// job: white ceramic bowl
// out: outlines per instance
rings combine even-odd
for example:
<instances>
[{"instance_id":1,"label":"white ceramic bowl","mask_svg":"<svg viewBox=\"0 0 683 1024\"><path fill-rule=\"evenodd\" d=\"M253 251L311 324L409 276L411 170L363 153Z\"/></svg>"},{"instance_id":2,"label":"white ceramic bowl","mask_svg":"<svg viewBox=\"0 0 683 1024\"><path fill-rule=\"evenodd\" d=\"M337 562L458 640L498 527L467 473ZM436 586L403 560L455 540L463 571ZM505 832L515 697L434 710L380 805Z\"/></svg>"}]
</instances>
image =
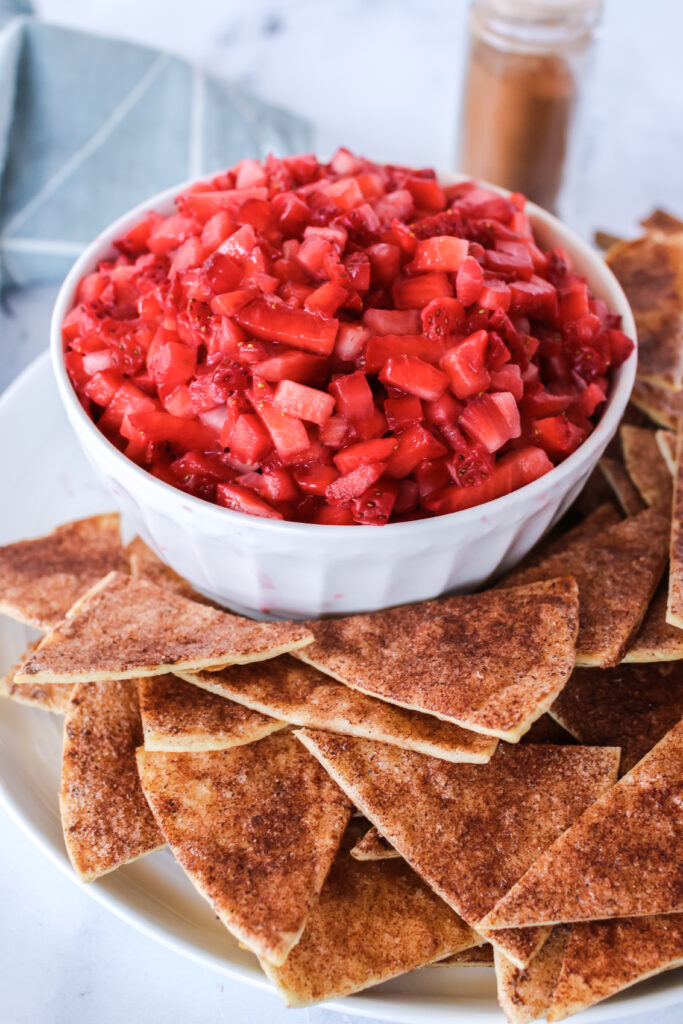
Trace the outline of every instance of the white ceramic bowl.
<instances>
[{"instance_id":1,"label":"white ceramic bowl","mask_svg":"<svg viewBox=\"0 0 683 1024\"><path fill-rule=\"evenodd\" d=\"M521 559L575 499L617 428L635 380L636 352L615 372L606 406L597 428L575 453L544 477L485 505L425 520L374 527L314 525L269 520L238 513L195 498L160 481L127 459L101 434L80 405L65 370L61 332L62 319L72 306L80 278L114 253L113 241L122 235L150 208L167 215L174 209L174 198L185 186L179 185L145 201L102 232L74 264L57 295L51 326L51 345L55 376L70 421L88 459L127 519L157 554L198 589L238 611L267 616L300 618L374 610L476 587ZM535 233L543 248L560 245L568 252L577 271L587 278L591 291L622 317L624 331L635 339L635 324L623 291L601 257L558 220L532 203L527 208ZM461 176L443 176L443 182L461 181Z\"/></svg>"}]
</instances>

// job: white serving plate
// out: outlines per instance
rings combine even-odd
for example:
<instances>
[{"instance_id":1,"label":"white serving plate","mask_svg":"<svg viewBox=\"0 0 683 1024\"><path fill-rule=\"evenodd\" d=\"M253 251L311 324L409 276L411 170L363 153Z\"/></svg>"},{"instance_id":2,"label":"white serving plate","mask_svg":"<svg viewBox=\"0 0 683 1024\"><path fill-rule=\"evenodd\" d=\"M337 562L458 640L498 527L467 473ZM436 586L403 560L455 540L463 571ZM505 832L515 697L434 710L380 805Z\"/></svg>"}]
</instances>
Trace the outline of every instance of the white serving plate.
<instances>
[{"instance_id":1,"label":"white serving plate","mask_svg":"<svg viewBox=\"0 0 683 1024\"><path fill-rule=\"evenodd\" d=\"M111 509L111 499L97 480L74 437L58 397L47 354L40 356L0 399L0 477L3 486L0 507L0 544L43 533L62 522ZM168 948L246 984L269 987L252 956L241 949L194 890L168 851L160 851L83 887L88 894L125 921ZM81 885L73 874L63 846L57 801L61 752L61 719L2 699L0 703L0 803L51 861ZM496 1004L493 971L485 968L419 970L361 994L327 1005L332 1010L407 1024L503 1024L503 1016ZM666 973L581 1015L580 1021L604 1021L637 1013L652 1012L683 1000L683 970ZM0 673L4 673L19 658L35 631L0 616Z\"/></svg>"}]
</instances>

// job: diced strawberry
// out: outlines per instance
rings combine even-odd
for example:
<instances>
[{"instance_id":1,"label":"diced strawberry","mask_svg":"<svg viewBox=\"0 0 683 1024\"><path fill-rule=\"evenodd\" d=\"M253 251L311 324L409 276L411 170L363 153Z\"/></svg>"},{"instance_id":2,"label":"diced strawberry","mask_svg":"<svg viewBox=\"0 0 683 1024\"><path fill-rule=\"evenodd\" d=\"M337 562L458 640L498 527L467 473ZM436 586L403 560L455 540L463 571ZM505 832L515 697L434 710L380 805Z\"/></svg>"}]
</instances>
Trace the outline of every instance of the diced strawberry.
<instances>
[{"instance_id":1,"label":"diced strawberry","mask_svg":"<svg viewBox=\"0 0 683 1024\"><path fill-rule=\"evenodd\" d=\"M496 310L499 309L506 311L510 308L511 300L511 295L509 286L503 281L492 278L484 277L483 285L476 303L484 309Z\"/></svg>"},{"instance_id":2,"label":"diced strawberry","mask_svg":"<svg viewBox=\"0 0 683 1024\"><path fill-rule=\"evenodd\" d=\"M401 310L408 309L421 309L434 299L446 296L452 296L453 290L450 282L446 274L442 272L432 272L418 275L395 284L393 288L393 296L396 307Z\"/></svg>"},{"instance_id":3,"label":"diced strawberry","mask_svg":"<svg viewBox=\"0 0 683 1024\"><path fill-rule=\"evenodd\" d=\"M421 312L422 329L425 336L433 340L438 340L446 344L465 326L465 311L463 305L458 299L450 297L433 299Z\"/></svg>"},{"instance_id":4,"label":"diced strawberry","mask_svg":"<svg viewBox=\"0 0 683 1024\"><path fill-rule=\"evenodd\" d=\"M353 421L351 425L354 437L360 440L369 440L382 436L386 433L388 425L386 418L378 407L374 406L371 416Z\"/></svg>"},{"instance_id":5,"label":"diced strawberry","mask_svg":"<svg viewBox=\"0 0 683 1024\"><path fill-rule=\"evenodd\" d=\"M394 437L381 438L364 441L341 450L335 455L333 461L341 474L348 474L359 466L386 461L399 446Z\"/></svg>"},{"instance_id":6,"label":"diced strawberry","mask_svg":"<svg viewBox=\"0 0 683 1024\"><path fill-rule=\"evenodd\" d=\"M545 319L551 322L555 322L558 316L559 307L557 293L553 285L541 278L534 275L530 281L512 281L509 285L511 299L510 304L510 313L527 315L539 319Z\"/></svg>"},{"instance_id":7,"label":"diced strawberry","mask_svg":"<svg viewBox=\"0 0 683 1024\"><path fill-rule=\"evenodd\" d=\"M420 498L424 499L428 495L447 487L451 480L447 458L425 460L420 463L415 472Z\"/></svg>"},{"instance_id":8,"label":"diced strawberry","mask_svg":"<svg viewBox=\"0 0 683 1024\"><path fill-rule=\"evenodd\" d=\"M426 498L424 504L429 511L439 515L454 512L490 501L516 490L538 478L551 470L554 466L542 448L530 446L509 452L501 457L494 466L490 476L478 484L466 487L460 487L455 484Z\"/></svg>"},{"instance_id":9,"label":"diced strawberry","mask_svg":"<svg viewBox=\"0 0 683 1024\"><path fill-rule=\"evenodd\" d=\"M410 176L405 178L405 187L413 197L416 206L425 211L431 213L438 212L446 208L446 197L443 189L435 178L426 178L415 176Z\"/></svg>"},{"instance_id":10,"label":"diced strawberry","mask_svg":"<svg viewBox=\"0 0 683 1024\"><path fill-rule=\"evenodd\" d=\"M301 420L286 415L276 410L270 405L264 403L257 406L257 412L264 423L281 458L299 454L310 446L309 438L304 425Z\"/></svg>"},{"instance_id":11,"label":"diced strawberry","mask_svg":"<svg viewBox=\"0 0 683 1024\"><path fill-rule=\"evenodd\" d=\"M420 333L421 326L420 315L417 310L390 310L370 308L363 313L363 324L373 333L379 335L414 335Z\"/></svg>"},{"instance_id":12,"label":"diced strawberry","mask_svg":"<svg viewBox=\"0 0 683 1024\"><path fill-rule=\"evenodd\" d=\"M348 437L349 433L349 423L342 415L333 415L320 430L320 439L323 445L335 448L340 447Z\"/></svg>"},{"instance_id":13,"label":"diced strawberry","mask_svg":"<svg viewBox=\"0 0 683 1024\"><path fill-rule=\"evenodd\" d=\"M374 463L360 466L346 475L340 477L326 488L327 501L331 504L344 505L361 495L381 477L386 467L384 463Z\"/></svg>"},{"instance_id":14,"label":"diced strawberry","mask_svg":"<svg viewBox=\"0 0 683 1024\"><path fill-rule=\"evenodd\" d=\"M518 365L514 363L509 363L497 370L490 371L491 383L491 390L500 392L505 391L511 392L518 403L523 397L524 387L520 369Z\"/></svg>"},{"instance_id":15,"label":"diced strawberry","mask_svg":"<svg viewBox=\"0 0 683 1024\"><path fill-rule=\"evenodd\" d=\"M197 421L181 419L164 412L154 409L147 411L125 414L121 427L122 436L135 441L144 439L145 443L167 441L187 449L210 449L217 441L216 432Z\"/></svg>"},{"instance_id":16,"label":"diced strawberry","mask_svg":"<svg viewBox=\"0 0 683 1024\"><path fill-rule=\"evenodd\" d=\"M335 399L329 394L289 380L281 380L277 387L272 405L274 409L293 417L315 423L321 426L329 419L335 409Z\"/></svg>"},{"instance_id":17,"label":"diced strawberry","mask_svg":"<svg viewBox=\"0 0 683 1024\"><path fill-rule=\"evenodd\" d=\"M451 389L458 399L464 399L488 389L491 379L486 364L488 333L484 330L479 330L447 350L439 363L448 376Z\"/></svg>"},{"instance_id":18,"label":"diced strawberry","mask_svg":"<svg viewBox=\"0 0 683 1024\"><path fill-rule=\"evenodd\" d=\"M388 360L380 373L380 380L386 385L394 387L424 400L431 401L438 399L448 386L449 379L446 374L415 356L398 356Z\"/></svg>"},{"instance_id":19,"label":"diced strawberry","mask_svg":"<svg viewBox=\"0 0 683 1024\"><path fill-rule=\"evenodd\" d=\"M484 275L480 265L474 257L468 256L462 263L457 272L455 286L457 299L466 307L478 301L483 285Z\"/></svg>"},{"instance_id":20,"label":"diced strawberry","mask_svg":"<svg viewBox=\"0 0 683 1024\"><path fill-rule=\"evenodd\" d=\"M384 402L384 412L390 429L394 429L412 422L420 422L423 418L422 402L415 396L409 396L401 398L387 398Z\"/></svg>"},{"instance_id":21,"label":"diced strawberry","mask_svg":"<svg viewBox=\"0 0 683 1024\"><path fill-rule=\"evenodd\" d=\"M418 357L428 363L438 363L444 351L443 343L438 337L433 339L421 334L414 335L377 335L370 337L367 343L362 363L366 372L372 374L379 373L388 360L406 356Z\"/></svg>"},{"instance_id":22,"label":"diced strawberry","mask_svg":"<svg viewBox=\"0 0 683 1024\"><path fill-rule=\"evenodd\" d=\"M252 472L241 475L235 482L250 487L269 502L275 504L296 501L301 495L291 472L283 467L269 468L263 472Z\"/></svg>"},{"instance_id":23,"label":"diced strawberry","mask_svg":"<svg viewBox=\"0 0 683 1024\"><path fill-rule=\"evenodd\" d=\"M534 272L534 264L528 247L523 243L500 238L495 245L495 250L486 250L484 257L484 264L487 270L515 275L516 279L530 280Z\"/></svg>"},{"instance_id":24,"label":"diced strawberry","mask_svg":"<svg viewBox=\"0 0 683 1024\"><path fill-rule=\"evenodd\" d=\"M345 323L341 322L335 345L335 355L343 362L355 362L359 359L367 341L371 336L370 330L360 325Z\"/></svg>"},{"instance_id":25,"label":"diced strawberry","mask_svg":"<svg viewBox=\"0 0 683 1024\"><path fill-rule=\"evenodd\" d=\"M434 271L457 272L467 256L469 244L466 239L444 235L418 241L413 264L414 269L418 271Z\"/></svg>"},{"instance_id":26,"label":"diced strawberry","mask_svg":"<svg viewBox=\"0 0 683 1024\"><path fill-rule=\"evenodd\" d=\"M521 432L519 410L514 398L509 392L500 392L495 394L484 394L470 400L460 418L460 426L474 441L480 443L487 452L495 452L511 439L519 436Z\"/></svg>"},{"instance_id":27,"label":"diced strawberry","mask_svg":"<svg viewBox=\"0 0 683 1024\"><path fill-rule=\"evenodd\" d=\"M596 383L592 381L584 390L581 394L578 400L577 405L582 415L589 418L594 414L598 406L606 400L606 395L602 388Z\"/></svg>"},{"instance_id":28,"label":"diced strawberry","mask_svg":"<svg viewBox=\"0 0 683 1024\"><path fill-rule=\"evenodd\" d=\"M292 472L298 486L305 494L312 494L324 497L328 486L338 479L340 474L333 466L317 463L315 464L295 467Z\"/></svg>"},{"instance_id":29,"label":"diced strawberry","mask_svg":"<svg viewBox=\"0 0 683 1024\"><path fill-rule=\"evenodd\" d=\"M619 367L632 353L635 347L633 341L623 332L615 328L609 328L602 333L606 336L609 349L610 357L610 363L613 368Z\"/></svg>"},{"instance_id":30,"label":"diced strawberry","mask_svg":"<svg viewBox=\"0 0 683 1024\"><path fill-rule=\"evenodd\" d=\"M123 383L123 377L121 373L115 370L104 370L93 375L82 387L83 393L94 402L104 407L109 404L117 391Z\"/></svg>"},{"instance_id":31,"label":"diced strawberry","mask_svg":"<svg viewBox=\"0 0 683 1024\"><path fill-rule=\"evenodd\" d=\"M303 306L310 312L326 317L332 317L340 306L344 304L348 296L347 289L336 283L329 281L321 285L307 296Z\"/></svg>"},{"instance_id":32,"label":"diced strawberry","mask_svg":"<svg viewBox=\"0 0 683 1024\"><path fill-rule=\"evenodd\" d=\"M247 413L239 416L239 417L230 431L228 445L232 454L241 462L248 464L255 464L272 449L272 443L270 435L261 421L255 414Z\"/></svg>"},{"instance_id":33,"label":"diced strawberry","mask_svg":"<svg viewBox=\"0 0 683 1024\"><path fill-rule=\"evenodd\" d=\"M238 323L250 333L265 340L282 342L296 348L322 355L330 355L333 350L339 323L336 319L329 319L307 312L269 304L264 301L256 300L235 314Z\"/></svg>"},{"instance_id":34,"label":"diced strawberry","mask_svg":"<svg viewBox=\"0 0 683 1024\"><path fill-rule=\"evenodd\" d=\"M372 415L374 407L373 396L365 375L361 370L340 378L331 383L328 390L335 399L339 413L348 420L360 420L365 419Z\"/></svg>"},{"instance_id":35,"label":"diced strawberry","mask_svg":"<svg viewBox=\"0 0 683 1024\"><path fill-rule=\"evenodd\" d=\"M329 525L356 525L353 516L349 509L338 506L323 504L314 517L313 521L318 524Z\"/></svg>"},{"instance_id":36,"label":"diced strawberry","mask_svg":"<svg viewBox=\"0 0 683 1024\"><path fill-rule=\"evenodd\" d=\"M370 260L373 284L385 287L391 285L399 273L400 267L400 251L398 247L389 243L378 243L368 247L367 252Z\"/></svg>"},{"instance_id":37,"label":"diced strawberry","mask_svg":"<svg viewBox=\"0 0 683 1024\"><path fill-rule=\"evenodd\" d=\"M520 407L524 415L536 419L552 416L566 411L573 405L577 397L576 392L551 392L538 382L526 387Z\"/></svg>"},{"instance_id":38,"label":"diced strawberry","mask_svg":"<svg viewBox=\"0 0 683 1024\"><path fill-rule=\"evenodd\" d=\"M303 384L310 384L321 383L324 379L327 367L326 358L291 350L255 364L253 370L265 380L274 382L288 380Z\"/></svg>"},{"instance_id":39,"label":"diced strawberry","mask_svg":"<svg viewBox=\"0 0 683 1024\"><path fill-rule=\"evenodd\" d=\"M547 453L554 461L560 461L576 450L586 438L586 432L574 424L564 415L560 415L537 420L534 423L534 439Z\"/></svg>"},{"instance_id":40,"label":"diced strawberry","mask_svg":"<svg viewBox=\"0 0 683 1024\"><path fill-rule=\"evenodd\" d=\"M419 423L404 430L401 434L396 436L399 448L390 458L387 465L387 475L392 478L399 479L408 475L425 459L434 459L439 458L447 454L447 448Z\"/></svg>"},{"instance_id":41,"label":"diced strawberry","mask_svg":"<svg viewBox=\"0 0 683 1024\"><path fill-rule=\"evenodd\" d=\"M191 419L195 414L189 389L186 385L182 384L175 387L168 391L160 391L160 396L165 410L175 417Z\"/></svg>"},{"instance_id":42,"label":"diced strawberry","mask_svg":"<svg viewBox=\"0 0 683 1024\"><path fill-rule=\"evenodd\" d=\"M351 502L351 510L355 521L368 525L384 525L390 519L398 493L398 484L393 482L381 482L372 485L366 491Z\"/></svg>"},{"instance_id":43,"label":"diced strawberry","mask_svg":"<svg viewBox=\"0 0 683 1024\"><path fill-rule=\"evenodd\" d=\"M217 503L232 510L265 518L283 520L283 515L258 496L250 488L234 483L217 484L216 495Z\"/></svg>"},{"instance_id":44,"label":"diced strawberry","mask_svg":"<svg viewBox=\"0 0 683 1024\"><path fill-rule=\"evenodd\" d=\"M559 293L560 315L561 323L566 324L586 316L590 313L589 297L586 282L577 280L561 288Z\"/></svg>"},{"instance_id":45,"label":"diced strawberry","mask_svg":"<svg viewBox=\"0 0 683 1024\"><path fill-rule=\"evenodd\" d=\"M178 342L168 342L160 347L156 352L153 360L148 357L148 366L155 382L159 388L172 388L180 384L185 384L194 376L197 362L197 350Z\"/></svg>"}]
</instances>

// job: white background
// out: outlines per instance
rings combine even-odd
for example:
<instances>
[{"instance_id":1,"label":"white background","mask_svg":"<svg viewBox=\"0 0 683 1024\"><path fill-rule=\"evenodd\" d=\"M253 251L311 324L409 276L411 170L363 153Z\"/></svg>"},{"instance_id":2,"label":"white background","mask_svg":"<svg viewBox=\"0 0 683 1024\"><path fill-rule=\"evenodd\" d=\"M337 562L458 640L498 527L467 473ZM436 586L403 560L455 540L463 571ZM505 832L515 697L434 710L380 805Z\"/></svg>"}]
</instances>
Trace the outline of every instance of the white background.
<instances>
[{"instance_id":1,"label":"white background","mask_svg":"<svg viewBox=\"0 0 683 1024\"><path fill-rule=\"evenodd\" d=\"M134 39L181 53L312 119L317 151L329 154L340 142L376 158L454 167L455 133L464 46L466 2L459 0L167 0L39 0L36 8L52 21ZM276 996L241 986L170 953L109 915L44 859L12 822L0 811L0 1023L5 1024L243 1024L343 1024L345 1019L324 1009L285 1012ZM679 0L608 0L588 109L585 159L573 190L572 220L585 233L597 226L628 234L653 206L665 206L683 216L683 3ZM54 288L44 288L11 297L0 317L0 389L47 344L47 325ZM683 1024L683 1006L633 1019L634 1024L663 1020Z\"/></svg>"}]
</instances>

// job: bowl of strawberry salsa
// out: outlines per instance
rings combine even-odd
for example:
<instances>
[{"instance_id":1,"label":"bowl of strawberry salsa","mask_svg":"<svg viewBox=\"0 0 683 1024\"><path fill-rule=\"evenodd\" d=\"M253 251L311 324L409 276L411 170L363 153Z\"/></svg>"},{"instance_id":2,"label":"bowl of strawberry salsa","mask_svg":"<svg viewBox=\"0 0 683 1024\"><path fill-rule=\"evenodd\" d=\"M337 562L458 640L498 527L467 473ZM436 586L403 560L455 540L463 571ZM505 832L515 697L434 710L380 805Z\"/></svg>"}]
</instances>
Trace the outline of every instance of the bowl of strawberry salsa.
<instances>
[{"instance_id":1,"label":"bowl of strawberry salsa","mask_svg":"<svg viewBox=\"0 0 683 1024\"><path fill-rule=\"evenodd\" d=\"M600 258L562 224L517 194L428 170L376 164L340 149L327 164L310 155L242 161L230 170L159 195L111 225L78 260L60 291L53 320L53 354L60 391L85 452L133 524L162 556L198 588L240 609L297 616L375 608L477 585L524 555L574 498L607 444L626 404L635 373L634 322L620 287Z\"/></svg>"}]
</instances>

